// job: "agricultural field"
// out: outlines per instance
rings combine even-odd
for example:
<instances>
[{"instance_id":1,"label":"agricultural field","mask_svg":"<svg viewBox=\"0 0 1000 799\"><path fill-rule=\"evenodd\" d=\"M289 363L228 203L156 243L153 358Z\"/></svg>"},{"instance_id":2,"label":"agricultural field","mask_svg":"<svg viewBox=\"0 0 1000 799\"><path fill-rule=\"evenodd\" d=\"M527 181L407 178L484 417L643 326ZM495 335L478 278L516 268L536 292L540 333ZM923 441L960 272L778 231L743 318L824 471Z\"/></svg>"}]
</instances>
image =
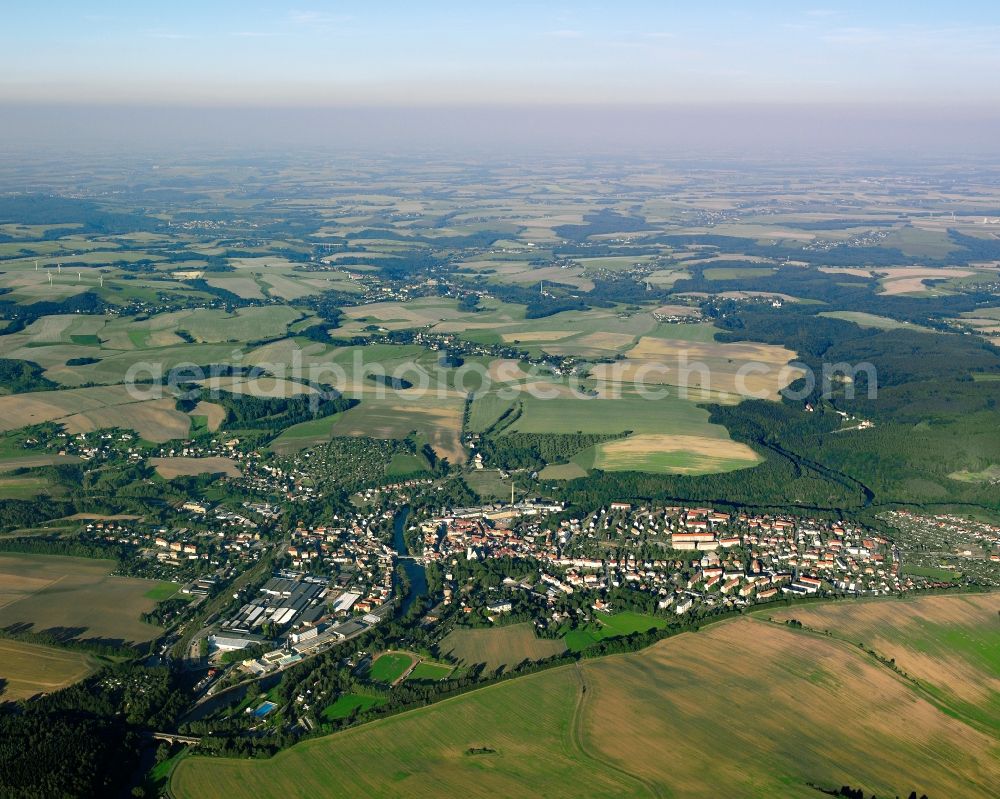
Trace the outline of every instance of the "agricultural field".
<instances>
[{"instance_id":1,"label":"agricultural field","mask_svg":"<svg viewBox=\"0 0 1000 799\"><path fill-rule=\"evenodd\" d=\"M215 474L219 473L232 477L240 476L241 472L236 463L230 457L218 456L200 458L175 456L176 457L156 457L148 459L148 463L155 468L157 474L166 479L171 479L181 476L190 476L202 474Z\"/></svg>"},{"instance_id":2,"label":"agricultural field","mask_svg":"<svg viewBox=\"0 0 1000 799\"><path fill-rule=\"evenodd\" d=\"M1000 593L917 597L904 603L868 602L846 606L836 603L801 609L789 609L773 614L776 620L796 619L809 628L830 633L841 640L863 644L885 658L894 660L897 667L920 684L922 689L949 711L1000 734ZM952 575L941 569L940 579L951 579Z\"/></svg>"},{"instance_id":3,"label":"agricultural field","mask_svg":"<svg viewBox=\"0 0 1000 799\"><path fill-rule=\"evenodd\" d=\"M390 390L386 392L396 396L365 396L360 404L339 415L335 420L332 429L335 436L357 436L387 439L404 439L413 432L425 439L440 457L447 457L452 464L462 464L467 456L461 441L461 426L464 401L458 397L440 399L434 396L422 397L402 391L397 392Z\"/></svg>"},{"instance_id":4,"label":"agricultural field","mask_svg":"<svg viewBox=\"0 0 1000 799\"><path fill-rule=\"evenodd\" d=\"M630 436L587 448L571 459L579 469L632 470L654 473L678 473L697 474L745 468L761 462L759 456L745 445L732 441L724 427L710 423L708 411L693 402L670 395L656 400L622 392L618 398L560 397L549 399L526 395L518 400L523 413L502 433L618 433L631 431ZM477 395L473 411L480 399Z\"/></svg>"},{"instance_id":5,"label":"agricultural field","mask_svg":"<svg viewBox=\"0 0 1000 799\"><path fill-rule=\"evenodd\" d=\"M853 322L861 327L875 328L881 330L892 330L905 328L918 330L929 331L930 329L902 321L896 320L891 318L863 312L847 311L825 311L818 314L819 316Z\"/></svg>"},{"instance_id":6,"label":"agricultural field","mask_svg":"<svg viewBox=\"0 0 1000 799\"><path fill-rule=\"evenodd\" d=\"M566 648L562 641L537 637L530 622L494 627L466 629L462 628L453 630L440 643L438 649L442 656L448 656L466 667L482 663L489 672L501 666L508 668L515 666L525 660L536 660L563 653Z\"/></svg>"},{"instance_id":7,"label":"agricultural field","mask_svg":"<svg viewBox=\"0 0 1000 799\"><path fill-rule=\"evenodd\" d=\"M99 668L101 662L95 656L82 652L57 648L8 639L0 639L0 704L25 699L40 693L51 693L81 680L88 676Z\"/></svg>"},{"instance_id":8,"label":"agricultural field","mask_svg":"<svg viewBox=\"0 0 1000 799\"><path fill-rule=\"evenodd\" d=\"M676 636L639 653L589 660L495 685L424 708L300 744L266 761L190 757L178 764L170 788L177 797L274 797L356 795L537 795L815 797L815 785L836 788L847 783L879 796L907 795L911 789L932 796L989 797L1000 775L995 738L967 726L915 693L903 678L848 643L749 618L720 623L698 633Z\"/></svg>"},{"instance_id":9,"label":"agricultural field","mask_svg":"<svg viewBox=\"0 0 1000 799\"><path fill-rule=\"evenodd\" d=\"M737 342L696 341L646 336L625 353L625 360L610 365L600 364L591 370L591 378L611 388L636 384L652 387L669 386L697 397L710 397L721 403L734 403L745 397L777 400L778 392L803 374L802 369L789 365L797 357L793 351L774 345Z\"/></svg>"},{"instance_id":10,"label":"agricultural field","mask_svg":"<svg viewBox=\"0 0 1000 799\"><path fill-rule=\"evenodd\" d=\"M0 431L14 430L24 426L49 421L60 423L71 433L88 432L102 428L117 427L131 429L149 441L161 442L186 436L191 424L190 416L176 410L173 399L136 399L125 386L100 387L34 392L0 397Z\"/></svg>"},{"instance_id":11,"label":"agricultural field","mask_svg":"<svg viewBox=\"0 0 1000 799\"><path fill-rule=\"evenodd\" d=\"M878 277L881 288L880 293L890 296L905 295L933 297L948 293L947 282L976 275L975 270L956 268L894 267L872 269L845 267L822 267L821 271L854 275L862 277ZM927 281L939 282L944 281L946 285L929 286Z\"/></svg>"},{"instance_id":12,"label":"agricultural field","mask_svg":"<svg viewBox=\"0 0 1000 799\"><path fill-rule=\"evenodd\" d=\"M642 434L597 445L594 449L593 467L606 471L642 471L654 473L705 474L724 472L751 467L759 463L763 459L747 445L726 439L679 435Z\"/></svg>"},{"instance_id":13,"label":"agricultural field","mask_svg":"<svg viewBox=\"0 0 1000 799\"><path fill-rule=\"evenodd\" d=\"M123 643L148 641L159 633L159 628L140 622L139 614L153 610L156 599L149 594L162 584L149 580L112 576L113 561L50 555L33 555L3 552L0 556L0 628L25 626L33 633L44 633L67 639L97 639Z\"/></svg>"}]
</instances>

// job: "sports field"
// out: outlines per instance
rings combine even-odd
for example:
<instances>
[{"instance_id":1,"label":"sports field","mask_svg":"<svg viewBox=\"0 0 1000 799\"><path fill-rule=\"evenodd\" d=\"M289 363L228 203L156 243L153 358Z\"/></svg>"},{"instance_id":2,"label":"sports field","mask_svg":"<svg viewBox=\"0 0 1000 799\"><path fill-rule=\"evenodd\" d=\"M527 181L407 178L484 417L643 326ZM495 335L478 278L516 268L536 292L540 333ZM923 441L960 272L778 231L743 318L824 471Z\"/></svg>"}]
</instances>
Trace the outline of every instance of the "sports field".
<instances>
[{"instance_id":1,"label":"sports field","mask_svg":"<svg viewBox=\"0 0 1000 799\"><path fill-rule=\"evenodd\" d=\"M444 638L439 645L440 654L456 660L461 664L467 666L483 663L489 672L501 666L512 667L525 660L537 660L563 653L566 648L562 641L551 639L538 638L530 621L506 626L471 629L455 629Z\"/></svg>"},{"instance_id":2,"label":"sports field","mask_svg":"<svg viewBox=\"0 0 1000 799\"><path fill-rule=\"evenodd\" d=\"M350 795L426 797L448 795L479 797L538 795L551 796L816 797L812 784L835 789L847 784L879 796L906 796L912 790L932 796L991 797L1000 777L996 739L937 709L901 677L849 643L743 617L669 639L641 652L586 661L506 682L420 709L298 745L266 761L188 757L175 770L170 788L177 797L276 798ZM907 603L889 603L905 615Z\"/></svg>"},{"instance_id":3,"label":"sports field","mask_svg":"<svg viewBox=\"0 0 1000 799\"><path fill-rule=\"evenodd\" d=\"M139 614L152 610L156 600L148 595L162 584L155 581L110 575L113 561L50 555L3 553L0 557L0 627L27 625L32 633L48 633L66 639L102 639L123 643L148 641L159 633L159 628L140 622Z\"/></svg>"},{"instance_id":4,"label":"sports field","mask_svg":"<svg viewBox=\"0 0 1000 799\"><path fill-rule=\"evenodd\" d=\"M393 683L399 679L411 666L415 662L415 657L408 653L400 652L390 652L382 655L373 662L366 676L374 682Z\"/></svg>"},{"instance_id":5,"label":"sports field","mask_svg":"<svg viewBox=\"0 0 1000 799\"><path fill-rule=\"evenodd\" d=\"M95 671L100 664L95 657L86 653L12 640L0 639L0 703L25 699L40 693L50 693L77 682Z\"/></svg>"},{"instance_id":6,"label":"sports field","mask_svg":"<svg viewBox=\"0 0 1000 799\"><path fill-rule=\"evenodd\" d=\"M410 672L407 676L407 681L424 682L436 682L445 679L450 676L454 669L452 665L421 660Z\"/></svg>"}]
</instances>

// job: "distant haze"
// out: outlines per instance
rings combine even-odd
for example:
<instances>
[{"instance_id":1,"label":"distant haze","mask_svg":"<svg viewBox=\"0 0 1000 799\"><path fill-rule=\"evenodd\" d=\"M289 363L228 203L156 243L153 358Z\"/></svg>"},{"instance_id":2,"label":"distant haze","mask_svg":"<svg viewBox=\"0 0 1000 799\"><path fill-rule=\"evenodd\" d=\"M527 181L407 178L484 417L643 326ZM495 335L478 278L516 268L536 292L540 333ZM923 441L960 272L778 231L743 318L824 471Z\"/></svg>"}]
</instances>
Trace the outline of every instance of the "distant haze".
<instances>
[{"instance_id":1,"label":"distant haze","mask_svg":"<svg viewBox=\"0 0 1000 799\"><path fill-rule=\"evenodd\" d=\"M966 157L1000 156L1000 114L992 110L943 107L939 109L798 105L731 105L713 106L585 106L567 107L483 106L297 108L234 108L212 109L184 107L41 105L1 106L0 153L25 150L163 152L211 149L233 151L283 151L289 148L352 148L402 154L439 151L477 156L528 153L559 155L586 154L629 156L775 159L800 158L895 158L942 161Z\"/></svg>"},{"instance_id":2,"label":"distant haze","mask_svg":"<svg viewBox=\"0 0 1000 799\"><path fill-rule=\"evenodd\" d=\"M0 37L0 147L218 147L348 146L609 151L757 153L882 151L938 158L993 151L1000 134L1000 6L985 3L839 2L814 5L785 1L753 4L731 0L701 4L666 2L423 2L270 2L76 3L6 4Z\"/></svg>"}]
</instances>

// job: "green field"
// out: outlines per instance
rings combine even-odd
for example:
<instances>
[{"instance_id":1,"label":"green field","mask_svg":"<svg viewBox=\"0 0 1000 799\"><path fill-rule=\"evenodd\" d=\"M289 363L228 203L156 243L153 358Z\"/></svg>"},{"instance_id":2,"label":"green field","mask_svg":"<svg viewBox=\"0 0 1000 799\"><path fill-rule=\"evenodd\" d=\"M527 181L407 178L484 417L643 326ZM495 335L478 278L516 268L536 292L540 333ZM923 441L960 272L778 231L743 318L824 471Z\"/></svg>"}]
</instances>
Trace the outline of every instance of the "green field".
<instances>
[{"instance_id":1,"label":"green field","mask_svg":"<svg viewBox=\"0 0 1000 799\"><path fill-rule=\"evenodd\" d=\"M645 632L652 628L666 627L667 621L661 618L629 611L623 611L615 614L596 612L592 623L569 631L563 636L566 646L570 651L579 652L604 639L627 635L638 632Z\"/></svg>"},{"instance_id":2,"label":"green field","mask_svg":"<svg viewBox=\"0 0 1000 799\"><path fill-rule=\"evenodd\" d=\"M425 682L435 682L448 678L454 670L454 667L446 664L435 663L421 660L408 676L406 681Z\"/></svg>"},{"instance_id":3,"label":"green field","mask_svg":"<svg viewBox=\"0 0 1000 799\"><path fill-rule=\"evenodd\" d=\"M509 668L527 660L539 660L565 652L565 644L559 640L538 638L531 623L526 622L517 624L475 629L459 628L452 631L437 646L441 656L452 659L465 666L483 664L489 672L502 666Z\"/></svg>"},{"instance_id":4,"label":"green field","mask_svg":"<svg viewBox=\"0 0 1000 799\"><path fill-rule=\"evenodd\" d=\"M280 454L288 454L329 441L333 436L333 426L337 415L333 415L302 422L284 429L270 444L270 448Z\"/></svg>"},{"instance_id":5,"label":"green field","mask_svg":"<svg viewBox=\"0 0 1000 799\"><path fill-rule=\"evenodd\" d=\"M399 652L391 652L382 655L373 662L367 674L367 678L375 682L392 683L399 679L413 663L415 659L411 654Z\"/></svg>"},{"instance_id":6,"label":"green field","mask_svg":"<svg viewBox=\"0 0 1000 799\"><path fill-rule=\"evenodd\" d=\"M0 499L28 499L43 494L52 495L62 493L58 486L53 485L49 480L43 477L28 475L0 475Z\"/></svg>"},{"instance_id":7,"label":"green field","mask_svg":"<svg viewBox=\"0 0 1000 799\"><path fill-rule=\"evenodd\" d=\"M384 700L378 697L360 694L342 694L334 702L323 709L322 714L324 718L330 721L349 717L356 712L361 713L383 704Z\"/></svg>"},{"instance_id":8,"label":"green field","mask_svg":"<svg viewBox=\"0 0 1000 799\"><path fill-rule=\"evenodd\" d=\"M177 766L170 787L177 799L322 797L344 795L433 797L447 795L478 797L537 795L555 797L593 796L780 797L810 799L818 794L811 785L862 787L866 795L905 796L912 790L932 796L991 797L1000 777L996 738L962 723L913 690L906 680L850 643L744 617L666 640L639 653L589 660L501 683L423 708L298 745L267 760L188 757ZM907 614L907 604L888 602L894 614Z\"/></svg>"},{"instance_id":9,"label":"green field","mask_svg":"<svg viewBox=\"0 0 1000 799\"><path fill-rule=\"evenodd\" d=\"M490 499L505 499L509 500L511 492L511 480L500 477L500 471L493 469L485 469L481 470L471 470L467 472L464 479L471 489L480 496Z\"/></svg>"},{"instance_id":10,"label":"green field","mask_svg":"<svg viewBox=\"0 0 1000 799\"><path fill-rule=\"evenodd\" d=\"M423 472L429 472L429 465L424 457L418 454L402 453L396 453L392 458L385 470L386 476L391 478Z\"/></svg>"},{"instance_id":11,"label":"green field","mask_svg":"<svg viewBox=\"0 0 1000 799\"><path fill-rule=\"evenodd\" d=\"M170 582L164 582L155 586L145 593L145 597L158 602L171 598L178 592L179 588L178 584Z\"/></svg>"},{"instance_id":12,"label":"green field","mask_svg":"<svg viewBox=\"0 0 1000 799\"><path fill-rule=\"evenodd\" d=\"M704 277L709 280L737 280L747 278L754 278L767 276L773 273L775 270L769 267L752 267L740 268L719 267L715 268L705 268L703 271Z\"/></svg>"}]
</instances>

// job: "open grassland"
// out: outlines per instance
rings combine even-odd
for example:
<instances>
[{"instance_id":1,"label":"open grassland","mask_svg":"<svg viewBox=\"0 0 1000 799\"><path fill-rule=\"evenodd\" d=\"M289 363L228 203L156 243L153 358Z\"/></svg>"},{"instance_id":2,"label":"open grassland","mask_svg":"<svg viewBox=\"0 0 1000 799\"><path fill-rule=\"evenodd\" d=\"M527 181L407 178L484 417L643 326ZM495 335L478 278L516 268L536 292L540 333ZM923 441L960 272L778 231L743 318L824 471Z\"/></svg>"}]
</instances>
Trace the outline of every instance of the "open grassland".
<instances>
[{"instance_id":1,"label":"open grassland","mask_svg":"<svg viewBox=\"0 0 1000 799\"><path fill-rule=\"evenodd\" d=\"M555 480L571 480L587 476L588 472L582 466L571 462L563 464L551 464L546 466L539 474L540 479Z\"/></svg>"},{"instance_id":2,"label":"open grassland","mask_svg":"<svg viewBox=\"0 0 1000 799\"><path fill-rule=\"evenodd\" d=\"M140 621L139 614L152 610L156 601L147 594L162 584L150 580L112 576L113 561L58 556L0 553L0 627L25 626L35 633L47 632L59 638L72 639L102 639L126 643L147 641L157 634L158 628Z\"/></svg>"},{"instance_id":3,"label":"open grassland","mask_svg":"<svg viewBox=\"0 0 1000 799\"><path fill-rule=\"evenodd\" d=\"M333 720L350 717L355 712L363 712L384 703L384 700L378 697L364 694L343 694L325 708L322 713L323 717L329 720Z\"/></svg>"},{"instance_id":4,"label":"open grassland","mask_svg":"<svg viewBox=\"0 0 1000 799\"><path fill-rule=\"evenodd\" d=\"M866 795L904 796L914 789L932 796L990 797L1000 777L997 740L936 709L893 672L849 644L745 617L664 641L640 653L591 660L502 683L427 707L298 745L267 761L188 757L178 765L170 785L174 796L225 799L353 795L418 797L524 795L551 796L816 797L808 782L835 789L844 784L863 787Z\"/></svg>"},{"instance_id":5,"label":"open grassland","mask_svg":"<svg viewBox=\"0 0 1000 799\"><path fill-rule=\"evenodd\" d=\"M592 623L569 631L564 637L566 648L572 651L579 652L604 639L627 635L638 632L646 632L651 629L665 627L666 623L664 619L631 611L622 611L615 614L596 612Z\"/></svg>"},{"instance_id":6,"label":"open grassland","mask_svg":"<svg viewBox=\"0 0 1000 799\"><path fill-rule=\"evenodd\" d=\"M212 474L221 473L231 477L240 477L241 472L236 463L230 458L222 456L200 458L190 457L155 457L148 460L149 464L154 467L157 473L166 479L172 479L179 476L190 476L202 474Z\"/></svg>"},{"instance_id":7,"label":"open grassland","mask_svg":"<svg viewBox=\"0 0 1000 799\"><path fill-rule=\"evenodd\" d=\"M963 482L986 483L1000 482L1000 465L992 464L984 469L974 472L966 470L957 471L948 475L949 478Z\"/></svg>"},{"instance_id":8,"label":"open grassland","mask_svg":"<svg viewBox=\"0 0 1000 799\"><path fill-rule=\"evenodd\" d=\"M891 330L905 328L928 331L929 329L911 323L869 313L849 311L831 311L827 312L819 312L819 316L853 322L861 327L873 328L881 330Z\"/></svg>"},{"instance_id":9,"label":"open grassland","mask_svg":"<svg viewBox=\"0 0 1000 799\"><path fill-rule=\"evenodd\" d=\"M464 479L468 486L480 496L486 499L509 499L511 495L511 478L503 478L499 469L473 469L466 472Z\"/></svg>"},{"instance_id":10,"label":"open grassland","mask_svg":"<svg viewBox=\"0 0 1000 799\"><path fill-rule=\"evenodd\" d=\"M762 459L747 445L727 439L680 435L641 434L597 445L594 449L593 467L607 471L625 471L632 470L659 473L702 474L724 472L754 466Z\"/></svg>"},{"instance_id":11,"label":"open grassland","mask_svg":"<svg viewBox=\"0 0 1000 799\"><path fill-rule=\"evenodd\" d=\"M333 427L336 417L328 416L300 423L284 429L270 444L270 449L279 454L286 455L329 441L333 438Z\"/></svg>"},{"instance_id":12,"label":"open grassland","mask_svg":"<svg viewBox=\"0 0 1000 799\"><path fill-rule=\"evenodd\" d=\"M530 622L496 627L452 630L439 644L439 650L442 655L454 659L464 666L471 666L482 663L490 671L502 666L510 668L525 660L537 660L562 653L567 649L561 640L537 638Z\"/></svg>"},{"instance_id":13,"label":"open grassland","mask_svg":"<svg viewBox=\"0 0 1000 799\"><path fill-rule=\"evenodd\" d=\"M63 493L61 488L44 477L33 475L8 475L0 472L0 499L29 499L44 494L55 495Z\"/></svg>"},{"instance_id":14,"label":"open grassland","mask_svg":"<svg viewBox=\"0 0 1000 799\"><path fill-rule=\"evenodd\" d=\"M894 659L897 666L951 710L1000 734L1000 593L922 597L904 602L868 602L858 605L832 603L806 609L783 610L772 615L777 620L796 618L809 628L826 631L846 641L863 644L883 657Z\"/></svg>"},{"instance_id":15,"label":"open grassland","mask_svg":"<svg viewBox=\"0 0 1000 799\"><path fill-rule=\"evenodd\" d=\"M81 680L96 670L99 664L95 657L85 653L13 640L0 639L0 703L25 699L40 693L51 693Z\"/></svg>"}]
</instances>

